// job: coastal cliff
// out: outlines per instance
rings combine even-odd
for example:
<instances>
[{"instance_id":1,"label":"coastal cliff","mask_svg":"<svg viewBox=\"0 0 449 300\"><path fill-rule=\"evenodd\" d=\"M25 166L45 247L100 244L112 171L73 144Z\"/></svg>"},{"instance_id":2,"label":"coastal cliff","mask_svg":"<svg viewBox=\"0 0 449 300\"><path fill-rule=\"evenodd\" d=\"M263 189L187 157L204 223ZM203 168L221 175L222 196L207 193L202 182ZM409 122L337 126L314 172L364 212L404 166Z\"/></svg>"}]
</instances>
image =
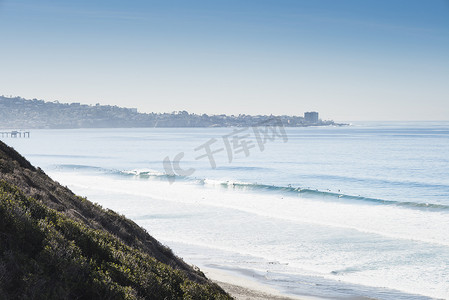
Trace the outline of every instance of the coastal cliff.
<instances>
[{"instance_id":1,"label":"coastal cliff","mask_svg":"<svg viewBox=\"0 0 449 300\"><path fill-rule=\"evenodd\" d=\"M0 141L0 299L201 299L232 299L220 287L207 279L201 271L188 265L131 220L74 194L67 188L54 181L39 168L35 168L20 154Z\"/></svg>"}]
</instances>

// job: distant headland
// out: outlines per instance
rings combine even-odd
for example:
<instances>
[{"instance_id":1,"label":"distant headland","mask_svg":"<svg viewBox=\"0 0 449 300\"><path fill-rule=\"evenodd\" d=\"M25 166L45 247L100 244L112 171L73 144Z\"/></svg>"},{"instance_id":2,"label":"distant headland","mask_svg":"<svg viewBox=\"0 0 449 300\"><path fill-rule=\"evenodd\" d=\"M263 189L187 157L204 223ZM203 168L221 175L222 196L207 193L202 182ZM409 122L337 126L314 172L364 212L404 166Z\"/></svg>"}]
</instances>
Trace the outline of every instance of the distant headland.
<instances>
[{"instance_id":1,"label":"distant headland","mask_svg":"<svg viewBox=\"0 0 449 300\"><path fill-rule=\"evenodd\" d=\"M234 115L218 115L196 114L183 111L168 113L139 113L136 108L128 108L106 105L89 105L77 103L70 103L48 102L36 99L29 100L19 97L12 97L0 96L0 128L9 129L19 128L36 129L42 128L55 129L86 128L120 128L143 127L244 127L257 125L274 117L280 118L284 126L289 127L324 126L337 126L348 125L328 120L324 121L320 119L318 112L307 112L302 116L248 115L244 114Z\"/></svg>"}]
</instances>

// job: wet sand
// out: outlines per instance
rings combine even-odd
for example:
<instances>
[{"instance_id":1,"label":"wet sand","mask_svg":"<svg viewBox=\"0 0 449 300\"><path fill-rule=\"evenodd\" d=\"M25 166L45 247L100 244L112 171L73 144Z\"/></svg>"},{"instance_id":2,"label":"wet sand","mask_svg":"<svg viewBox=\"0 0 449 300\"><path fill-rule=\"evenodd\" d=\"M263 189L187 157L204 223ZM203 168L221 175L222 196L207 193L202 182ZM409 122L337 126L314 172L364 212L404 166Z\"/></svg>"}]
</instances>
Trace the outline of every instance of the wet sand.
<instances>
[{"instance_id":1,"label":"wet sand","mask_svg":"<svg viewBox=\"0 0 449 300\"><path fill-rule=\"evenodd\" d=\"M308 296L297 296L284 294L275 289L252 280L245 277L232 274L219 269L201 267L201 269L207 277L219 285L227 292L237 300L262 300L266 299L281 300L323 300L323 298L312 297Z\"/></svg>"}]
</instances>

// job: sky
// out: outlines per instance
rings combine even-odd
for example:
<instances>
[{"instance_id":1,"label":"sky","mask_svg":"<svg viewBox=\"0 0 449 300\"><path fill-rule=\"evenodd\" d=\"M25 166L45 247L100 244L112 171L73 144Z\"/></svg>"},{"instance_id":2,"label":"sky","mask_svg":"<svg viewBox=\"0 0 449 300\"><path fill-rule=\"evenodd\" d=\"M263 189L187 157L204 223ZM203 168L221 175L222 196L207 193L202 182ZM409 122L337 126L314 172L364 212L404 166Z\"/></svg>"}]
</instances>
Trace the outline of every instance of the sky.
<instances>
[{"instance_id":1,"label":"sky","mask_svg":"<svg viewBox=\"0 0 449 300\"><path fill-rule=\"evenodd\" d=\"M301 115L306 111L318 111L321 118L339 121L388 120L449 120L449 0L172 0L108 0L73 1L57 0L0 0L0 95L42 99L48 101L96 103L138 108L139 112L168 112L186 110L192 113Z\"/></svg>"}]
</instances>

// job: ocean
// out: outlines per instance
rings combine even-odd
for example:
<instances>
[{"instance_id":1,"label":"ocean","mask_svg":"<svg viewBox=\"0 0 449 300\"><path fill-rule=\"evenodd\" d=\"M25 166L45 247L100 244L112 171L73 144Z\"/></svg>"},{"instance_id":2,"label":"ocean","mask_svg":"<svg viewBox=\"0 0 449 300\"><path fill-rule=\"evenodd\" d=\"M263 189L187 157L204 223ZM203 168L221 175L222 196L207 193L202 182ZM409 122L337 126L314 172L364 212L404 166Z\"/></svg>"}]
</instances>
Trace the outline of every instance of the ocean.
<instances>
[{"instance_id":1,"label":"ocean","mask_svg":"<svg viewBox=\"0 0 449 300\"><path fill-rule=\"evenodd\" d=\"M449 122L357 122L350 126L326 127L284 128L278 125L243 128L165 128L33 130L30 138L2 139L50 176L76 193L130 218L189 263L246 276L287 294L314 296L333 299L373 298L378 299L449 299Z\"/></svg>"}]
</instances>

